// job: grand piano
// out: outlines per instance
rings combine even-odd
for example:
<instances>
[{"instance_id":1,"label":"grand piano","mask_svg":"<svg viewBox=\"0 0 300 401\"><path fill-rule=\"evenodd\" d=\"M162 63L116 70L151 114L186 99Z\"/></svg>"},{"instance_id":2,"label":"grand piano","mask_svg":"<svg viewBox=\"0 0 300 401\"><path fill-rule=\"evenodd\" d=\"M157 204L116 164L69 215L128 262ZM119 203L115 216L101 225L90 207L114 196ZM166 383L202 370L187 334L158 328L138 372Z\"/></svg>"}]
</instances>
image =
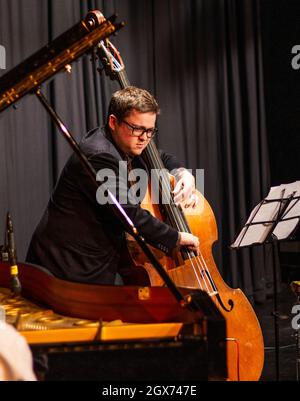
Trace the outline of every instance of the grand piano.
<instances>
[{"instance_id":1,"label":"grand piano","mask_svg":"<svg viewBox=\"0 0 300 401\"><path fill-rule=\"evenodd\" d=\"M55 278L39 266L19 263L19 276L22 287L22 294L15 297L10 289L10 264L2 262L0 266L0 303L4 309L6 321L15 326L28 342L37 361L44 361L38 363L36 369L42 369L45 380L113 380L117 378L128 380L226 380L226 349L225 344L226 330L224 320L205 292L199 291L199 298L203 310L193 312L180 306L167 287L108 286L73 283ZM81 367L74 370L74 366Z\"/></svg>"}]
</instances>

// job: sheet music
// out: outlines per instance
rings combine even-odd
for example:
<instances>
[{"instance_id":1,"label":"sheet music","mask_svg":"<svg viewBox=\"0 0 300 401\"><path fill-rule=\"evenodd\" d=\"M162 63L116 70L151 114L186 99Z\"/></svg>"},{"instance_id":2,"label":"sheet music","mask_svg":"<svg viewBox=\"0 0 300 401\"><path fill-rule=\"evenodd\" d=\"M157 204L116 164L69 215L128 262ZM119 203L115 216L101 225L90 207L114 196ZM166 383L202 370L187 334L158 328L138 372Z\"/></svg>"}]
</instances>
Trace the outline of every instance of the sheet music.
<instances>
[{"instance_id":1,"label":"sheet music","mask_svg":"<svg viewBox=\"0 0 300 401\"><path fill-rule=\"evenodd\" d=\"M300 210L300 199L293 199L290 203L281 220L275 228L273 233L276 235L277 239L285 239L294 231L296 227L299 222ZM300 181L296 181L286 185L286 196L290 196L293 194L294 197L300 197Z\"/></svg>"},{"instance_id":2,"label":"sheet music","mask_svg":"<svg viewBox=\"0 0 300 401\"><path fill-rule=\"evenodd\" d=\"M245 225L231 247L232 248L242 247L264 242L272 229L275 220L280 210L285 205L280 200L286 200L291 196L295 197L300 196L300 181L296 181L289 184L284 184L271 188L267 196L264 200L254 207ZM273 232L277 239L285 239L293 232L299 222L300 214L300 199L293 199L290 203L281 220L275 228Z\"/></svg>"}]
</instances>

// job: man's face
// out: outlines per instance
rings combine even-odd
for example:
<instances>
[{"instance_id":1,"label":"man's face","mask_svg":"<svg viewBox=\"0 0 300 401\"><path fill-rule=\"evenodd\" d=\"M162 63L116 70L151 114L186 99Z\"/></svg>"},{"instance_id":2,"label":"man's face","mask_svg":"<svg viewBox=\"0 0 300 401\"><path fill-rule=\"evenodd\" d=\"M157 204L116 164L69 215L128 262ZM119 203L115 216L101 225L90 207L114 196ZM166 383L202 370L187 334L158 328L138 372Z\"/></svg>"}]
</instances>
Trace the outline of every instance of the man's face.
<instances>
[{"instance_id":1,"label":"man's face","mask_svg":"<svg viewBox=\"0 0 300 401\"><path fill-rule=\"evenodd\" d=\"M133 132L142 132L141 128L146 130L155 128L156 114L151 112L142 113L134 109L122 121L118 121L114 115L109 115L109 126L111 130L113 138L119 148L125 153L131 156L139 156L148 144L150 140L147 136L146 132L139 136L133 136L131 127L135 127L141 129Z\"/></svg>"}]
</instances>

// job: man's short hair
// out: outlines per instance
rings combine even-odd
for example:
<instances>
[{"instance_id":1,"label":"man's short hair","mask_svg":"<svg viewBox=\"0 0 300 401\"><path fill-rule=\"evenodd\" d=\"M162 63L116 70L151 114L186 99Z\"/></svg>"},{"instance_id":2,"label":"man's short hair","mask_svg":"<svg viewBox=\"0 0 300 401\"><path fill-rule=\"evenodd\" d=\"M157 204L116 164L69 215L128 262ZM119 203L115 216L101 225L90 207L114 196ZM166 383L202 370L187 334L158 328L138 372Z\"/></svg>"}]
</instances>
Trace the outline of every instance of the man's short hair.
<instances>
[{"instance_id":1,"label":"man's short hair","mask_svg":"<svg viewBox=\"0 0 300 401\"><path fill-rule=\"evenodd\" d=\"M122 121L133 109L137 110L138 112L145 113L149 112L154 113L158 115L160 111L158 104L155 99L147 90L139 88L133 86L129 86L124 89L119 90L114 93L111 99L108 110L108 114L107 121L111 114L115 115L118 121Z\"/></svg>"}]
</instances>

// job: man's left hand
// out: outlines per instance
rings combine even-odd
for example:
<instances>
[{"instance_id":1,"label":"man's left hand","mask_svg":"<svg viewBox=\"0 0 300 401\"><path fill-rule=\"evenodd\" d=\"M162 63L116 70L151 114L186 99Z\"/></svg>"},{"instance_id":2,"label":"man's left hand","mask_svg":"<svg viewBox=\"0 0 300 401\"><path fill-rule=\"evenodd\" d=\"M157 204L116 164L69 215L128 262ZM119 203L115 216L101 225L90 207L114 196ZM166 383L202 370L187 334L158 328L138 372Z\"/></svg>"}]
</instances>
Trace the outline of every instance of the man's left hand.
<instances>
[{"instance_id":1,"label":"man's left hand","mask_svg":"<svg viewBox=\"0 0 300 401\"><path fill-rule=\"evenodd\" d=\"M194 176L190 172L184 168L181 168L177 170L175 177L176 177L176 184L173 193L174 197L174 201L177 205L181 204L185 208L191 207L195 208L199 200L197 194L196 196L195 180Z\"/></svg>"}]
</instances>

